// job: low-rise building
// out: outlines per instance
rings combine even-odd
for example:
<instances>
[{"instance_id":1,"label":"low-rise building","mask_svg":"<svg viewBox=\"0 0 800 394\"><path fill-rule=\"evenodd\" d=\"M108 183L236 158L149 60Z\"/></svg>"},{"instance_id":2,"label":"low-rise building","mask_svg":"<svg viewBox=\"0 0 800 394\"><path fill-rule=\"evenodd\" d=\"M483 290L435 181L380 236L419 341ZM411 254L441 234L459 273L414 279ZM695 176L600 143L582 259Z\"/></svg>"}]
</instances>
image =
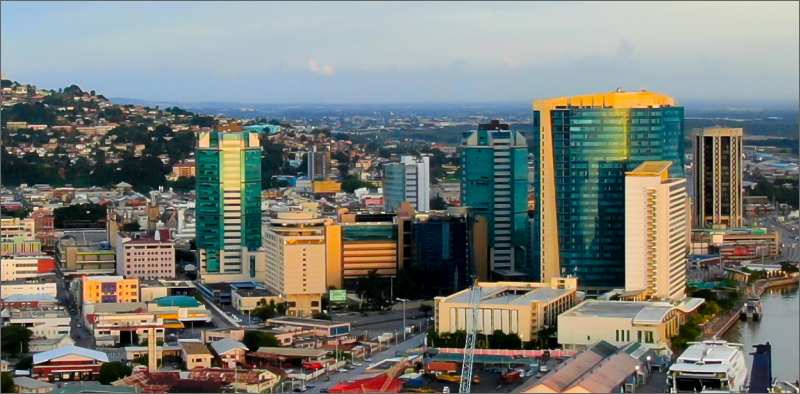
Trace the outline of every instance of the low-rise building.
<instances>
[{"instance_id":1,"label":"low-rise building","mask_svg":"<svg viewBox=\"0 0 800 394\"><path fill-rule=\"evenodd\" d=\"M59 269L63 273L65 277L73 277L79 275L114 275L116 271L116 267L115 252L109 248L105 248L89 242L82 242L71 236L65 236L58 240L56 247L56 257Z\"/></svg>"},{"instance_id":2,"label":"low-rise building","mask_svg":"<svg viewBox=\"0 0 800 394\"><path fill-rule=\"evenodd\" d=\"M38 239L26 239L22 237L15 237L17 238L5 239L0 240L0 255L3 256L22 253L42 253L42 242Z\"/></svg>"},{"instance_id":3,"label":"low-rise building","mask_svg":"<svg viewBox=\"0 0 800 394\"><path fill-rule=\"evenodd\" d=\"M96 380L99 376L100 367L103 363L110 362L106 353L76 346L66 346L41 353L33 354L33 365L31 373L31 378L51 382Z\"/></svg>"},{"instance_id":4,"label":"low-rise building","mask_svg":"<svg viewBox=\"0 0 800 394\"><path fill-rule=\"evenodd\" d=\"M554 277L550 283L504 282L479 282L480 289L480 312L478 318L479 331L489 333L500 330L507 334L517 334L525 342L536 339L538 331L546 327L555 327L558 323L558 316L578 303L581 297L577 290L577 278ZM435 297L435 320L437 333L451 333L466 329L468 323L472 321L472 308L470 301L472 289L467 289L446 297Z\"/></svg>"},{"instance_id":5,"label":"low-rise building","mask_svg":"<svg viewBox=\"0 0 800 394\"><path fill-rule=\"evenodd\" d=\"M17 295L45 295L53 297L57 297L57 285L55 281L51 282L46 282L35 279L27 280L19 279L17 280L0 282L0 298L5 299L5 298Z\"/></svg>"},{"instance_id":6,"label":"low-rise building","mask_svg":"<svg viewBox=\"0 0 800 394\"><path fill-rule=\"evenodd\" d=\"M81 278L80 283L81 288L80 295L80 304L95 303L127 303L139 301L139 278L126 279L121 276L88 276Z\"/></svg>"},{"instance_id":7,"label":"low-rise building","mask_svg":"<svg viewBox=\"0 0 800 394\"><path fill-rule=\"evenodd\" d=\"M222 328L207 330L203 330L203 338L204 342L209 343L227 338L237 341L242 341L246 332L251 331L260 331L273 334L281 345L285 347L290 347L294 345L295 341L309 338L316 337L316 332L310 329L295 327L276 327L266 328L262 327L256 328L232 328Z\"/></svg>"},{"instance_id":8,"label":"low-rise building","mask_svg":"<svg viewBox=\"0 0 800 394\"><path fill-rule=\"evenodd\" d=\"M596 342L602 340L617 346L621 346L632 341L639 343L661 355L670 354L669 342L672 337L678 334L680 326L685 323L687 313L694 311L703 303L703 299L687 298L676 306L668 302L587 300L558 316L558 343L568 350L582 350Z\"/></svg>"},{"instance_id":9,"label":"low-rise building","mask_svg":"<svg viewBox=\"0 0 800 394\"><path fill-rule=\"evenodd\" d=\"M29 353L38 353L51 350L62 347L67 346L75 345L75 342L69 334L65 334L60 337L56 338L48 338L34 339L30 341L28 347Z\"/></svg>"},{"instance_id":10,"label":"low-rise building","mask_svg":"<svg viewBox=\"0 0 800 394\"><path fill-rule=\"evenodd\" d=\"M0 264L3 281L30 280L37 280L43 276L54 275L55 265L55 260L42 253L19 253L15 254L9 254L0 258Z\"/></svg>"},{"instance_id":11,"label":"low-rise building","mask_svg":"<svg viewBox=\"0 0 800 394\"><path fill-rule=\"evenodd\" d=\"M31 310L11 311L11 315L9 321L9 325L19 325L29 328L33 333L33 338L39 339L44 338L50 339L59 338L65 334L70 334L71 330L70 322L72 321L69 315L62 310L51 310L46 311L40 310Z\"/></svg>"},{"instance_id":12,"label":"low-rise building","mask_svg":"<svg viewBox=\"0 0 800 394\"><path fill-rule=\"evenodd\" d=\"M182 355L186 368L191 371L197 368L211 368L211 363L213 358L213 354L208 349L205 344L199 341L181 340L179 343L182 349Z\"/></svg>"},{"instance_id":13,"label":"low-rise building","mask_svg":"<svg viewBox=\"0 0 800 394\"><path fill-rule=\"evenodd\" d=\"M647 348L635 343L629 343L618 347L603 341L599 341L574 357L559 365L542 379L538 379L531 385L522 389L521 393L606 393L635 392L636 382L641 380L646 371L647 364L656 362L657 356Z\"/></svg>"},{"instance_id":14,"label":"low-rise building","mask_svg":"<svg viewBox=\"0 0 800 394\"><path fill-rule=\"evenodd\" d=\"M223 367L232 369L236 367L236 364L245 364L245 355L248 351L248 348L243 343L227 338L226 338L210 343L211 348Z\"/></svg>"},{"instance_id":15,"label":"low-rise building","mask_svg":"<svg viewBox=\"0 0 800 394\"><path fill-rule=\"evenodd\" d=\"M265 322L271 326L282 326L313 330L316 336L329 337L335 337L349 335L350 333L350 322L334 322L326 320L316 319L311 319L291 317L279 317L277 318L269 319Z\"/></svg>"},{"instance_id":16,"label":"low-rise building","mask_svg":"<svg viewBox=\"0 0 800 394\"><path fill-rule=\"evenodd\" d=\"M148 338L149 329L155 329L156 340L165 341L165 320L140 308L127 313L101 314L95 313L87 315L87 320L95 342L99 346L114 346L120 344L138 345L142 341Z\"/></svg>"},{"instance_id":17,"label":"low-rise building","mask_svg":"<svg viewBox=\"0 0 800 394\"><path fill-rule=\"evenodd\" d=\"M9 308L23 310L34 309L45 310L56 309L59 302L54 296L39 294L26 295L22 294L18 295L14 295L6 297L2 299L2 309Z\"/></svg>"},{"instance_id":18,"label":"low-rise building","mask_svg":"<svg viewBox=\"0 0 800 394\"><path fill-rule=\"evenodd\" d=\"M35 239L35 224L33 219L29 218L23 219L3 216L5 217L0 218L0 239L13 239L19 237L26 239Z\"/></svg>"},{"instance_id":19,"label":"low-rise building","mask_svg":"<svg viewBox=\"0 0 800 394\"><path fill-rule=\"evenodd\" d=\"M54 390L56 386L54 384L38 380L23 376L13 378L16 392L23 393L46 393L50 392Z\"/></svg>"},{"instance_id":20,"label":"low-rise building","mask_svg":"<svg viewBox=\"0 0 800 394\"><path fill-rule=\"evenodd\" d=\"M149 302L161 298L171 296L185 296L194 297L197 290L195 285L192 282L183 280L175 280L158 279L154 280L140 280L140 300L143 302Z\"/></svg>"},{"instance_id":21,"label":"low-rise building","mask_svg":"<svg viewBox=\"0 0 800 394\"><path fill-rule=\"evenodd\" d=\"M168 296L151 301L145 304L148 311L162 318L166 321L175 321L181 323L182 328L188 326L193 327L200 326L211 321L211 316L205 305L196 300L195 298L187 296Z\"/></svg>"},{"instance_id":22,"label":"low-rise building","mask_svg":"<svg viewBox=\"0 0 800 394\"><path fill-rule=\"evenodd\" d=\"M269 305L270 301L277 305L285 301L271 290L265 289L239 289L232 291L232 306L239 311L243 313L248 313L261 306Z\"/></svg>"}]
</instances>

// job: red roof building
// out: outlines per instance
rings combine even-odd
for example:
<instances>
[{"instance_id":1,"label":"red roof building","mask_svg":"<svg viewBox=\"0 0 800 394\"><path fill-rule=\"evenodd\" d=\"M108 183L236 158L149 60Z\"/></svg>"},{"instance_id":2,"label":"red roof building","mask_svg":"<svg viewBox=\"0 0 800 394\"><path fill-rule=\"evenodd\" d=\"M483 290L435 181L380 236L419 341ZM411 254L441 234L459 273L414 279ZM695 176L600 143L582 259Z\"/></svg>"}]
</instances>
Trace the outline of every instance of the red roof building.
<instances>
[{"instance_id":1,"label":"red roof building","mask_svg":"<svg viewBox=\"0 0 800 394\"><path fill-rule=\"evenodd\" d=\"M331 388L329 392L333 393L399 393L403 387L403 382L384 375L377 377L359 380L351 383L341 383Z\"/></svg>"}]
</instances>

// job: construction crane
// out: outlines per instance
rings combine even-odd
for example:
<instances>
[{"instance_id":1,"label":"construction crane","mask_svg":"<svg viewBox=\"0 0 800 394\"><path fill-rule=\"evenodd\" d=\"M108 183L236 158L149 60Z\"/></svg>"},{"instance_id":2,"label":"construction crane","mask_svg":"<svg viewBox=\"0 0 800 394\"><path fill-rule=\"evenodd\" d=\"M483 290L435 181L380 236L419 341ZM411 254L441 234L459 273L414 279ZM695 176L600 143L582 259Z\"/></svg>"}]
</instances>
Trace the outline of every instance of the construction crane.
<instances>
[{"instance_id":1,"label":"construction crane","mask_svg":"<svg viewBox=\"0 0 800 394\"><path fill-rule=\"evenodd\" d=\"M481 299L481 289L476 279L471 289L470 298L470 303L472 311L472 319L471 326L467 325L467 334L462 365L462 370L459 393L470 393L472 378L474 356L475 352L476 336L478 325L479 308Z\"/></svg>"}]
</instances>

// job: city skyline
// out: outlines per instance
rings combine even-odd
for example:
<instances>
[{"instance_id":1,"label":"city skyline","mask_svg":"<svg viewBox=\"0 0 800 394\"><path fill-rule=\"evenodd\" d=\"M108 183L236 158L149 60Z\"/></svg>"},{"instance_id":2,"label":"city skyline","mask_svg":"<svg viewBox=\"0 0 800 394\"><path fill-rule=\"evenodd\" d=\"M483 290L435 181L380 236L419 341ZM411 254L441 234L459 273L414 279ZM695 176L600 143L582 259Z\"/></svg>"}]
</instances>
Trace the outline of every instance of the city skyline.
<instances>
[{"instance_id":1,"label":"city skyline","mask_svg":"<svg viewBox=\"0 0 800 394\"><path fill-rule=\"evenodd\" d=\"M2 3L2 38L3 72L15 80L57 89L65 80L83 86L93 86L108 96L167 101L225 101L271 103L368 103L529 100L619 88L668 92L678 99L723 99L798 100L798 3L525 3L415 3L413 8L401 3L232 3L205 3L187 9L182 3ZM47 54L57 62L30 62L29 53ZM31 29L26 20L37 20L37 28ZM66 32L60 21L71 20Z\"/></svg>"}]
</instances>

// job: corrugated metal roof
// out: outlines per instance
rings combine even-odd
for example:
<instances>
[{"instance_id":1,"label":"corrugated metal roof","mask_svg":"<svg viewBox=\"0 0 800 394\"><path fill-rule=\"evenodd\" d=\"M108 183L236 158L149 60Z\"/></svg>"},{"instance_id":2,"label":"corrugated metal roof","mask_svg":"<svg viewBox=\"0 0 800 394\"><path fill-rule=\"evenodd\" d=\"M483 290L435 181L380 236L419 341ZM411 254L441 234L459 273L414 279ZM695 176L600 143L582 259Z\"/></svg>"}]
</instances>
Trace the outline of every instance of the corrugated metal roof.
<instances>
[{"instance_id":1,"label":"corrugated metal roof","mask_svg":"<svg viewBox=\"0 0 800 394\"><path fill-rule=\"evenodd\" d=\"M248 348L242 343L229 338L224 338L217 341L211 342L211 346L217 354L221 355L227 353L236 349L241 349L248 352Z\"/></svg>"},{"instance_id":2,"label":"corrugated metal roof","mask_svg":"<svg viewBox=\"0 0 800 394\"><path fill-rule=\"evenodd\" d=\"M105 362L109 361L107 354L99 351L84 348L72 345L71 345L36 354L33 355L33 361L34 365L46 362L52 359L61 357L72 354L76 354L82 356L92 358L99 361Z\"/></svg>"}]
</instances>

